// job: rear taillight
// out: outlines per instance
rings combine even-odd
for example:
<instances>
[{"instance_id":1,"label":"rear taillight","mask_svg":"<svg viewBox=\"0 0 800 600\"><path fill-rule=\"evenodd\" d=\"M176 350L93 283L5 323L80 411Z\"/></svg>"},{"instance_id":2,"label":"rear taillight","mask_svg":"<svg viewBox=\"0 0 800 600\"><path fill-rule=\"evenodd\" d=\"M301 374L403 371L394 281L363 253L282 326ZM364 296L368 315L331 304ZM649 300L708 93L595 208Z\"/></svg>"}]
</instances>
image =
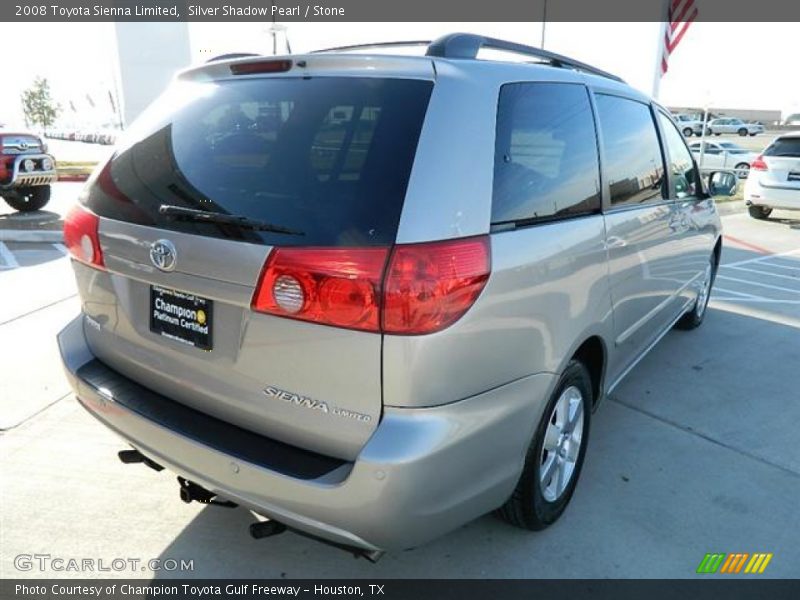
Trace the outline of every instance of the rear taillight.
<instances>
[{"instance_id":1,"label":"rear taillight","mask_svg":"<svg viewBox=\"0 0 800 600\"><path fill-rule=\"evenodd\" d=\"M0 156L0 182L5 183L11 176L13 167L11 166L13 162L13 157L8 157ZM1 147L0 151L2 151Z\"/></svg>"},{"instance_id":2,"label":"rear taillight","mask_svg":"<svg viewBox=\"0 0 800 600\"><path fill-rule=\"evenodd\" d=\"M99 217L81 206L76 204L68 213L64 222L64 242L72 257L81 262L97 268L105 268L102 250L100 246L98 233L99 223Z\"/></svg>"},{"instance_id":3,"label":"rear taillight","mask_svg":"<svg viewBox=\"0 0 800 600\"><path fill-rule=\"evenodd\" d=\"M384 282L383 329L386 333L411 335L431 333L446 328L460 318L472 305L484 287L490 272L490 254L488 236L458 240L396 246L392 254Z\"/></svg>"},{"instance_id":4,"label":"rear taillight","mask_svg":"<svg viewBox=\"0 0 800 600\"><path fill-rule=\"evenodd\" d=\"M254 310L286 317L360 330L379 331L379 310L381 279L388 252L388 248L274 248L268 258L253 300L252 306Z\"/></svg>"},{"instance_id":5,"label":"rear taillight","mask_svg":"<svg viewBox=\"0 0 800 600\"><path fill-rule=\"evenodd\" d=\"M754 159L751 164L751 170L760 171L768 171L768 164L764 161L762 155L760 155Z\"/></svg>"},{"instance_id":6,"label":"rear taillight","mask_svg":"<svg viewBox=\"0 0 800 600\"><path fill-rule=\"evenodd\" d=\"M490 273L490 256L488 236L442 242L399 245L390 252L388 248L275 248L268 257L252 302L253 310L280 316L358 330L406 335L426 334L441 330L458 320L472 305L484 287Z\"/></svg>"}]
</instances>

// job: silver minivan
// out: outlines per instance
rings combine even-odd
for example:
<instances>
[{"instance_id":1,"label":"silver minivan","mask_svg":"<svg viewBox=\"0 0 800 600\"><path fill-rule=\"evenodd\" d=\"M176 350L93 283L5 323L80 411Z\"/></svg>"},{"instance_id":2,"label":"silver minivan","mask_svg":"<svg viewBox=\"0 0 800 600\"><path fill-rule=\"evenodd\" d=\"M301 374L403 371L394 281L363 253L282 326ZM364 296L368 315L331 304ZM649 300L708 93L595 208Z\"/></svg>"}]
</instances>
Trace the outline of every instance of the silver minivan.
<instances>
[{"instance_id":1,"label":"silver minivan","mask_svg":"<svg viewBox=\"0 0 800 600\"><path fill-rule=\"evenodd\" d=\"M609 73L545 51L475 35L453 34L430 43L425 56L395 56L349 49L283 57L254 56L217 61L184 72L126 133L109 161L94 173L64 225L83 310L58 336L68 378L81 405L130 445L119 458L178 474L182 500L243 506L266 518L250 527L255 538L291 530L375 558L383 551L417 546L492 510L523 529L544 529L561 515L573 494L585 455L592 411L672 326L690 330L702 322L721 252L720 218L686 143L666 110ZM528 63L477 59L483 48L521 55Z\"/></svg>"}]
</instances>

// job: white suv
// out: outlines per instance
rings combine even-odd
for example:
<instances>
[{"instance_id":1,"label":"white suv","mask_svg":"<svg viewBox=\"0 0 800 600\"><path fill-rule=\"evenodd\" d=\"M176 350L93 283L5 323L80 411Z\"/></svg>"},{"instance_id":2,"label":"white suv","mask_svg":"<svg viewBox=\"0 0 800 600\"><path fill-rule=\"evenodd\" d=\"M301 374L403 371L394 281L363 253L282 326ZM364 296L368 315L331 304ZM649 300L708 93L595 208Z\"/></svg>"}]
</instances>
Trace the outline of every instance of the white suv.
<instances>
[{"instance_id":1,"label":"white suv","mask_svg":"<svg viewBox=\"0 0 800 600\"><path fill-rule=\"evenodd\" d=\"M793 209L800 210L800 132L790 132L777 137L767 148L764 153L752 162L750 174L745 185L744 196L751 216L758 219L766 219L774 209Z\"/></svg>"}]
</instances>

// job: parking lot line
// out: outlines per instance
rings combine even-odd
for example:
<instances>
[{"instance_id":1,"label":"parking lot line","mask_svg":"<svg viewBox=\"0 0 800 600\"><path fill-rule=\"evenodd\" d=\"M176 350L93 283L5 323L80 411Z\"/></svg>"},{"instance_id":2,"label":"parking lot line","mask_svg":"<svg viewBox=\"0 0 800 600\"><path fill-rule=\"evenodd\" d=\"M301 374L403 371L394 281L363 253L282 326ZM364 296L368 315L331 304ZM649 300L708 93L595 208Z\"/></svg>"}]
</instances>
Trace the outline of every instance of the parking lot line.
<instances>
[{"instance_id":1,"label":"parking lot line","mask_svg":"<svg viewBox=\"0 0 800 600\"><path fill-rule=\"evenodd\" d=\"M800 282L800 278L797 277L774 273L767 271L737 266L732 266L728 268L734 269L745 272L774 277L790 280L796 282ZM766 266L770 266L768 263Z\"/></svg>"},{"instance_id":2,"label":"parking lot line","mask_svg":"<svg viewBox=\"0 0 800 600\"><path fill-rule=\"evenodd\" d=\"M718 286L714 286L714 292L721 292L729 294L732 294L746 298L753 299L763 299L763 297L748 293L741 292L725 288Z\"/></svg>"},{"instance_id":3,"label":"parking lot line","mask_svg":"<svg viewBox=\"0 0 800 600\"><path fill-rule=\"evenodd\" d=\"M0 264L0 268L9 269L13 269L19 267L19 265L14 255L3 242L0 242L0 258L3 264Z\"/></svg>"},{"instance_id":4,"label":"parking lot line","mask_svg":"<svg viewBox=\"0 0 800 600\"><path fill-rule=\"evenodd\" d=\"M779 253L770 254L748 259L725 264L720 266L727 267L732 267L751 263L758 262L794 255L800 252L800 248L795 248L795 249Z\"/></svg>"},{"instance_id":5,"label":"parking lot line","mask_svg":"<svg viewBox=\"0 0 800 600\"><path fill-rule=\"evenodd\" d=\"M64 255L68 255L68 251L66 248L64 244L59 243L55 243L51 245L53 246L53 247Z\"/></svg>"},{"instance_id":6,"label":"parking lot line","mask_svg":"<svg viewBox=\"0 0 800 600\"><path fill-rule=\"evenodd\" d=\"M732 281L749 285L753 285L780 291L791 293L796 295L800 295L800 290L767 284L754 281L721 275L717 275L717 279L723 279L728 281Z\"/></svg>"},{"instance_id":7,"label":"parking lot line","mask_svg":"<svg viewBox=\"0 0 800 600\"><path fill-rule=\"evenodd\" d=\"M766 255L770 255L773 253L767 249L762 247L729 235L723 235L723 238L735 244L762 254Z\"/></svg>"}]
</instances>

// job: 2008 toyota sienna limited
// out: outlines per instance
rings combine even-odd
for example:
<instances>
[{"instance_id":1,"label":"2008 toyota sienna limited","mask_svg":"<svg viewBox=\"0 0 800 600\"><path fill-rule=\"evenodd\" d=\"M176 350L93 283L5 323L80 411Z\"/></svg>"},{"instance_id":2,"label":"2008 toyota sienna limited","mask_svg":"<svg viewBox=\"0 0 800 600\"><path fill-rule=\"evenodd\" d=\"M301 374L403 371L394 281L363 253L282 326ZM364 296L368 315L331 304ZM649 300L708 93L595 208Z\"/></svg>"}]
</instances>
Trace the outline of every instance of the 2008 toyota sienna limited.
<instances>
[{"instance_id":1,"label":"2008 toyota sienna limited","mask_svg":"<svg viewBox=\"0 0 800 600\"><path fill-rule=\"evenodd\" d=\"M606 72L544 51L475 35L451 34L428 45L426 56L396 56L340 50L285 57L248 56L216 61L185 71L127 132L111 159L94 173L65 223L65 234L80 292L83 312L58 335L68 378L82 406L131 446L119 458L177 473L182 499L241 505L267 518L251 528L261 538L288 529L374 557L382 551L416 546L493 510L513 524L535 531L558 520L572 496L586 452L591 414L597 404L671 327L695 328L703 319L721 252L720 223L713 200L678 129L665 109ZM523 55L530 63L476 59L482 47Z\"/></svg>"}]
</instances>

